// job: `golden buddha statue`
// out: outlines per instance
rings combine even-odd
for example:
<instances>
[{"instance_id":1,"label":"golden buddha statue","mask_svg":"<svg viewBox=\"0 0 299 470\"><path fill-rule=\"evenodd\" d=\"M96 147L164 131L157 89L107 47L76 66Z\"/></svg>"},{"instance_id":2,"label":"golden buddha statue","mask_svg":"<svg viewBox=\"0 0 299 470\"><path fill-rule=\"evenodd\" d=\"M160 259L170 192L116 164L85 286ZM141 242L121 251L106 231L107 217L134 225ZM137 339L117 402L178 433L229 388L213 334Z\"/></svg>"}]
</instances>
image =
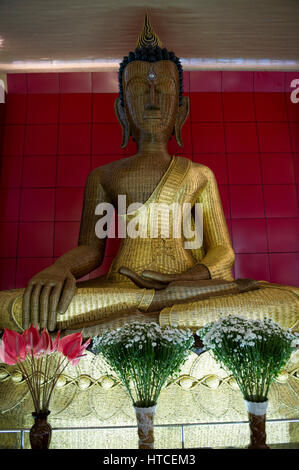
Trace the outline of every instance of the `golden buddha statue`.
<instances>
[{"instance_id":1,"label":"golden buddha statue","mask_svg":"<svg viewBox=\"0 0 299 470\"><path fill-rule=\"evenodd\" d=\"M234 255L214 174L208 167L168 153L168 141L174 132L178 144L182 146L181 130L189 111L189 99L182 95L182 69L179 59L172 53L162 48L146 17L143 31L139 38L136 50L125 57L120 67L120 95L115 104L115 110L123 131L122 147L126 146L131 135L137 143L137 154L92 170L86 184L78 247L64 254L52 265L33 277L25 288L0 292L0 328L22 329L34 324L53 330L83 330L84 337L98 334L102 328L119 326L134 319L155 320L161 324L197 329L222 315L238 314L251 318L270 317L284 327L295 328L298 322L299 304L299 288L246 279L233 280L232 273ZM142 210L128 211L120 216L127 226L137 215L139 227L148 223L149 207L153 204L169 205L174 203L179 206L201 204L203 217L203 242L200 247L186 248L184 235L163 237L160 230L165 222L163 214L155 219L159 232L157 237L151 237L146 230L144 236L123 238L120 249L107 275L83 282L75 281L100 266L103 260L107 238L98 238L95 228L104 215L98 214L97 207L100 203L111 204L116 209L119 195L126 195L126 209L137 201L142 205Z\"/></svg>"}]
</instances>

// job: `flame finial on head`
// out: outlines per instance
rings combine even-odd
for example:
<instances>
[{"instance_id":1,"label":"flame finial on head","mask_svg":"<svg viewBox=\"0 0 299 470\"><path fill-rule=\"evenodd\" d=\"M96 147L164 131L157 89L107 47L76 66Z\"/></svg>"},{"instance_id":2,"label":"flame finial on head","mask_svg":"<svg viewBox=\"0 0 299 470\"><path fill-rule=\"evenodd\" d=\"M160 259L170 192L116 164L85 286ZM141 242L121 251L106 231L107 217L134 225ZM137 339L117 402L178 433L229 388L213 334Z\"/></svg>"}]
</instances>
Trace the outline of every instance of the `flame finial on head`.
<instances>
[{"instance_id":1,"label":"flame finial on head","mask_svg":"<svg viewBox=\"0 0 299 470\"><path fill-rule=\"evenodd\" d=\"M162 47L162 44L159 38L154 31L152 26L148 17L148 14L146 13L144 21L143 28L139 36L137 43L137 48L150 47L155 47L157 46Z\"/></svg>"}]
</instances>

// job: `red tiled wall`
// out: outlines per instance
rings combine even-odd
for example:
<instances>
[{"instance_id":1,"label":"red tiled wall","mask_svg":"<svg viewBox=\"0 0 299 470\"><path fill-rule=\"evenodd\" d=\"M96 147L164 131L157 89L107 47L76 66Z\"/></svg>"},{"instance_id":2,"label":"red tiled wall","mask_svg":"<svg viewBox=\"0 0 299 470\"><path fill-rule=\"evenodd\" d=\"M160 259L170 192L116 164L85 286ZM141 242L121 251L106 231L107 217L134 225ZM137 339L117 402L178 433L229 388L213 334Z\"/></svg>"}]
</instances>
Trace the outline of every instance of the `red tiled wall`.
<instances>
[{"instance_id":1,"label":"red tiled wall","mask_svg":"<svg viewBox=\"0 0 299 470\"><path fill-rule=\"evenodd\" d=\"M117 93L117 73L96 73L30 74L8 74L8 91L1 165L0 216L0 289L23 287L33 275L50 264L64 252L76 246L85 180L89 172L95 167L132 154L135 147L131 142L126 150L120 150L121 131L114 115L113 103ZM185 77L185 94L190 96L191 114L183 130L184 148L180 149L172 140L169 148L172 153L184 155L212 168L217 177L226 217L236 255L235 277L248 277L289 284L298 285L299 243L298 185L299 180L299 105L290 102L290 83L293 78L299 78L297 73L267 72L186 72ZM117 244L111 240L108 244L104 265L89 276L94 276L106 272L117 249Z\"/></svg>"},{"instance_id":2,"label":"red tiled wall","mask_svg":"<svg viewBox=\"0 0 299 470\"><path fill-rule=\"evenodd\" d=\"M3 141L4 129L5 111L5 107L6 109L5 101L3 104L1 101L0 106L0 151L1 149L1 144ZM1 156L1 150L0 152L0 158Z\"/></svg>"}]
</instances>

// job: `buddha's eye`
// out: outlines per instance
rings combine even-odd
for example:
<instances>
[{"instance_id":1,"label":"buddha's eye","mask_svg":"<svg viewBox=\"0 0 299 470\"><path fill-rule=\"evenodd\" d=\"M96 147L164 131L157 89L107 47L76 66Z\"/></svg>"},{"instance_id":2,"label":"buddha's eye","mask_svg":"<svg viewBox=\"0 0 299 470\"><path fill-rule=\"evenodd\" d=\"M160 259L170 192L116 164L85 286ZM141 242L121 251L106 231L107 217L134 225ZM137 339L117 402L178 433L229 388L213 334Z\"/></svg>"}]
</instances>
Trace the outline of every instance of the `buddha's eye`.
<instances>
[{"instance_id":1,"label":"buddha's eye","mask_svg":"<svg viewBox=\"0 0 299 470\"><path fill-rule=\"evenodd\" d=\"M147 80L140 78L131 79L127 86L127 92L128 92L130 96L138 96L143 95L149 92L149 86Z\"/></svg>"},{"instance_id":2,"label":"buddha's eye","mask_svg":"<svg viewBox=\"0 0 299 470\"><path fill-rule=\"evenodd\" d=\"M169 94L171 95L176 93L176 88L175 84L172 80L166 79L162 80L157 85L156 90L164 94Z\"/></svg>"}]
</instances>

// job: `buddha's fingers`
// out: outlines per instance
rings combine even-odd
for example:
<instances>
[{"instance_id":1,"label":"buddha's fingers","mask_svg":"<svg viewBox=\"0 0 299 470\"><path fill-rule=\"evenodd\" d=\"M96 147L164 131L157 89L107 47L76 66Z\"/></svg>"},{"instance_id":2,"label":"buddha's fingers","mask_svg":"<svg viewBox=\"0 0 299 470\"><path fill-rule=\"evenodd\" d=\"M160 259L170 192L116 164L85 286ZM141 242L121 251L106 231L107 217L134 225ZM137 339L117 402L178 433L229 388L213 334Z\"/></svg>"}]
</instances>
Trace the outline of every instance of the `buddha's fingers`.
<instances>
[{"instance_id":1,"label":"buddha's fingers","mask_svg":"<svg viewBox=\"0 0 299 470\"><path fill-rule=\"evenodd\" d=\"M199 264L184 272L180 273L176 273L168 274L156 272L151 270L147 270L143 271L142 276L149 279L164 283L169 283L175 281L187 281L206 280L210 279L210 275L208 270L203 264Z\"/></svg>"},{"instance_id":2,"label":"buddha's fingers","mask_svg":"<svg viewBox=\"0 0 299 470\"><path fill-rule=\"evenodd\" d=\"M245 292L253 290L256 290L261 288L259 281L252 279L236 279L235 282L240 292Z\"/></svg>"},{"instance_id":3,"label":"buddha's fingers","mask_svg":"<svg viewBox=\"0 0 299 470\"><path fill-rule=\"evenodd\" d=\"M179 274L166 274L153 271L149 270L146 270L142 272L142 276L145 278L167 284L170 282L181 279L181 275Z\"/></svg>"},{"instance_id":4,"label":"buddha's fingers","mask_svg":"<svg viewBox=\"0 0 299 470\"><path fill-rule=\"evenodd\" d=\"M26 288L23 296L22 311L22 317L23 317L22 321L22 325L24 329L30 328L29 327L30 321L31 301L31 297L32 291L35 287L35 283L33 282L29 282Z\"/></svg>"},{"instance_id":5,"label":"buddha's fingers","mask_svg":"<svg viewBox=\"0 0 299 470\"><path fill-rule=\"evenodd\" d=\"M76 282L75 278L71 277L68 277L65 282L60 300L57 307L56 312L59 314L64 314L68 308L71 301L75 293L76 287Z\"/></svg>"},{"instance_id":6,"label":"buddha's fingers","mask_svg":"<svg viewBox=\"0 0 299 470\"><path fill-rule=\"evenodd\" d=\"M43 287L43 283L37 283L33 289L31 295L31 303L30 301L31 309L31 322L33 326L34 326L38 325L39 321L39 314L40 298L40 294Z\"/></svg>"},{"instance_id":7,"label":"buddha's fingers","mask_svg":"<svg viewBox=\"0 0 299 470\"><path fill-rule=\"evenodd\" d=\"M40 328L47 328L48 318L49 305L49 301L50 293L53 288L53 284L48 284L46 285L45 285L40 296Z\"/></svg>"},{"instance_id":8,"label":"buddha's fingers","mask_svg":"<svg viewBox=\"0 0 299 470\"><path fill-rule=\"evenodd\" d=\"M148 279L150 279L157 282L168 284L172 282L181 281L188 281L192 282L204 280L206 279L200 274L194 273L180 273L168 274L160 273L152 271L143 271L142 276L143 276Z\"/></svg>"},{"instance_id":9,"label":"buddha's fingers","mask_svg":"<svg viewBox=\"0 0 299 470\"><path fill-rule=\"evenodd\" d=\"M139 275L130 269L125 267L121 267L118 272L123 275L124 275L132 280L138 287L159 290L164 289L167 285L156 281L148 280Z\"/></svg>"},{"instance_id":10,"label":"buddha's fingers","mask_svg":"<svg viewBox=\"0 0 299 470\"><path fill-rule=\"evenodd\" d=\"M49 301L49 312L47 325L48 327L48 331L52 331L55 329L56 323L57 308L59 301L61 293L63 287L63 283L58 283L54 288L51 293Z\"/></svg>"}]
</instances>

